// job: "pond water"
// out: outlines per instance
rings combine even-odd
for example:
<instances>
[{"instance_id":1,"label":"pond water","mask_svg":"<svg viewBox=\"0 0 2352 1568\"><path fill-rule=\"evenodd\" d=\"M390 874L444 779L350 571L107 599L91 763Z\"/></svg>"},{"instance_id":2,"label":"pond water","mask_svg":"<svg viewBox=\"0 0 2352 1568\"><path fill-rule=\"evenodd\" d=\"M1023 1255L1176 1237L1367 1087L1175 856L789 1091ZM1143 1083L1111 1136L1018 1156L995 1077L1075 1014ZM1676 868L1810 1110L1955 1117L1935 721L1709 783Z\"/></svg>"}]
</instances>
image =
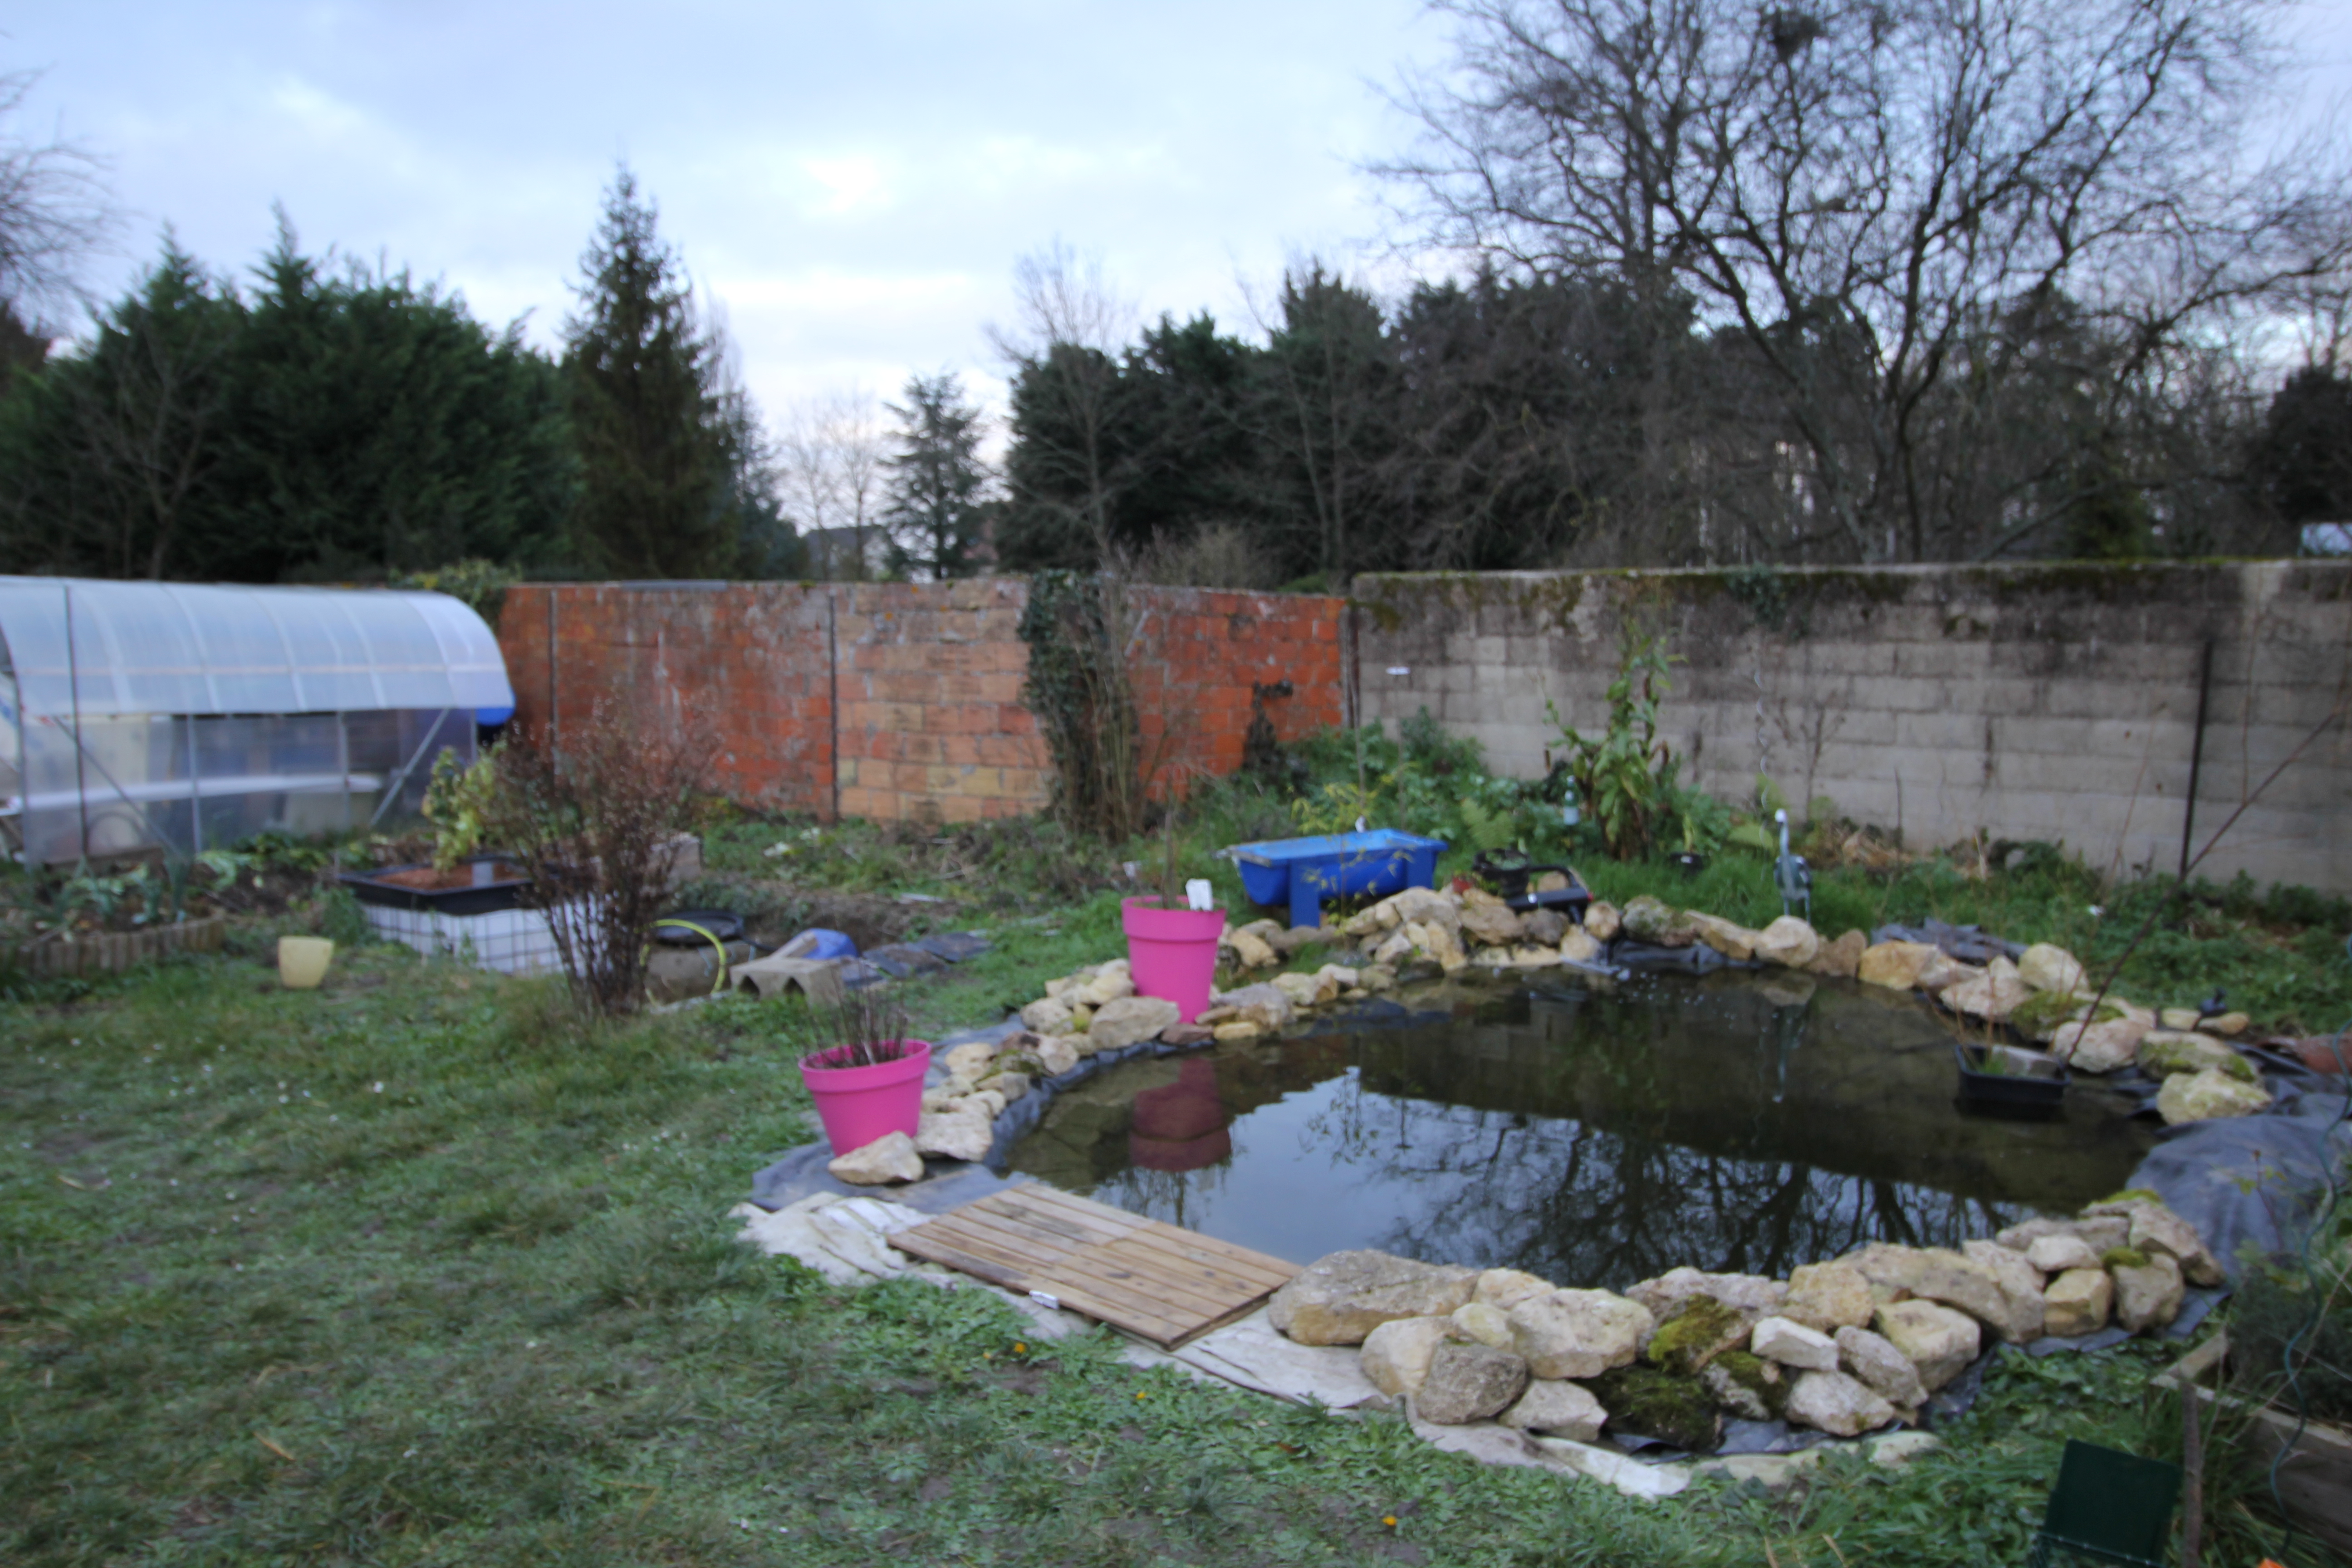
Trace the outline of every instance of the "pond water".
<instances>
[{"instance_id":1,"label":"pond water","mask_svg":"<svg viewBox=\"0 0 2352 1568\"><path fill-rule=\"evenodd\" d=\"M1741 973L1645 976L1612 985L1560 973L1513 993L1444 991L1322 1021L1312 1034L1120 1064L1062 1093L1010 1155L1010 1167L1116 1205L1301 1263L1342 1247L1374 1247L1430 1261L1523 1268L1563 1284L1619 1289L1680 1265L1778 1276L1875 1239L1948 1246L2036 1213L2068 1211L2121 1187L2153 1138L2120 1096L2079 1085L2052 1120L1992 1119L1958 1109L1950 1025L1914 998L1843 982Z\"/></svg>"}]
</instances>

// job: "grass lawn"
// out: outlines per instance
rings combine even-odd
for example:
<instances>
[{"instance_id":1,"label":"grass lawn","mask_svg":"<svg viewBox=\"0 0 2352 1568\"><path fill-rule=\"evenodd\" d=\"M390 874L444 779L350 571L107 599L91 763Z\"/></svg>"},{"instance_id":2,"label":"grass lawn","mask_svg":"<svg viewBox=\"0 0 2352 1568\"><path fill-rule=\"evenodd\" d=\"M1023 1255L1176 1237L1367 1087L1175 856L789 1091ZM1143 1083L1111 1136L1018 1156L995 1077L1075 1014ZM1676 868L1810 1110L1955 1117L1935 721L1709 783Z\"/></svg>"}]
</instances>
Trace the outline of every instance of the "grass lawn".
<instances>
[{"instance_id":1,"label":"grass lawn","mask_svg":"<svg viewBox=\"0 0 2352 1568\"><path fill-rule=\"evenodd\" d=\"M1710 1482L1660 1505L1532 1471L1499 1471L1433 1453L1394 1420L1338 1418L1116 1363L1107 1335L1024 1348L1017 1316L985 1297L905 1283L849 1291L735 1244L725 1213L760 1164L806 1136L797 1005L730 1003L613 1027L581 1028L549 984L504 981L374 946L348 954L322 993L285 994L252 955L182 962L96 987L0 1005L0 1559L12 1563L1578 1563L1937 1564L2019 1561L2068 1433L2165 1454L2173 1418L2142 1406L2141 1381L2179 1348L2001 1363L1949 1451L1895 1473L1843 1461L1795 1497L1773 1499ZM971 1021L1034 977L1092 955L1112 927L1107 894L1059 927L1007 927L999 953L914 998L929 1026ZM2230 1522L2232 1482L2208 1482Z\"/></svg>"}]
</instances>

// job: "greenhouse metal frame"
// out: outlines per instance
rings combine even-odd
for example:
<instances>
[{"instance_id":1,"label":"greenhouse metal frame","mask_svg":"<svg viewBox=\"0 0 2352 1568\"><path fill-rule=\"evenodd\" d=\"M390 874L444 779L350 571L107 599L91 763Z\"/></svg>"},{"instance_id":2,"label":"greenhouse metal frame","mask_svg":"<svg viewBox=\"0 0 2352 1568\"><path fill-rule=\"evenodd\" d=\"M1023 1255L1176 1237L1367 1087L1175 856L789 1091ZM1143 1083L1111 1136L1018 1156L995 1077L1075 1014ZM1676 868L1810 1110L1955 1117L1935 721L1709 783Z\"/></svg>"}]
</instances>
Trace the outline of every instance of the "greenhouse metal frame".
<instances>
[{"instance_id":1,"label":"greenhouse metal frame","mask_svg":"<svg viewBox=\"0 0 2352 1568\"><path fill-rule=\"evenodd\" d=\"M145 854L194 855L272 829L304 835L362 827L417 812L439 752L474 760L478 725L504 722L514 702L496 636L467 605L443 595L386 590L262 587L0 576L0 843L27 864L65 864Z\"/></svg>"}]
</instances>

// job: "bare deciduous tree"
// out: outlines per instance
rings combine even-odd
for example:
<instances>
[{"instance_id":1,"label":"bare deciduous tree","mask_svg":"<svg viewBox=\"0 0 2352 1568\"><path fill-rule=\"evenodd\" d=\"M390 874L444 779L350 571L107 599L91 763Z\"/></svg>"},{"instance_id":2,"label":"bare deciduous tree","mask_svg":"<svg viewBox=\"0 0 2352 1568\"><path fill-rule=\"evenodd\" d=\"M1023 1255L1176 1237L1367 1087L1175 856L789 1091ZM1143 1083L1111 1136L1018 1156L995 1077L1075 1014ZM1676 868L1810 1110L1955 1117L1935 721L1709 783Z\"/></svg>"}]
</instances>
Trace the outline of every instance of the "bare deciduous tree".
<instances>
[{"instance_id":1,"label":"bare deciduous tree","mask_svg":"<svg viewBox=\"0 0 2352 1568\"><path fill-rule=\"evenodd\" d=\"M788 407L775 442L785 506L810 542L813 567L820 576L861 579L874 567L869 542L878 549L888 435L877 399L863 388L853 388Z\"/></svg>"},{"instance_id":2,"label":"bare deciduous tree","mask_svg":"<svg viewBox=\"0 0 2352 1568\"><path fill-rule=\"evenodd\" d=\"M116 220L102 181L103 163L85 144L54 137L19 135L13 126L39 75L22 71L0 75L0 305L13 310L26 327L55 326L77 298L76 280L81 261L110 234Z\"/></svg>"},{"instance_id":3,"label":"bare deciduous tree","mask_svg":"<svg viewBox=\"0 0 2352 1568\"><path fill-rule=\"evenodd\" d=\"M1024 418L1058 433L1059 440L1034 447L1033 456L1044 468L1026 486L1018 468L1011 476L1016 504L1073 513L1065 521L1084 537L1094 557L1106 561L1115 550L1110 510L1129 477L1113 454L1112 430L1120 381L1119 355L1134 323L1134 308L1108 285L1099 256L1083 258L1058 237L1043 250L1022 256L1014 268L1016 322L1012 328L990 327L991 343L1019 377Z\"/></svg>"},{"instance_id":4,"label":"bare deciduous tree","mask_svg":"<svg viewBox=\"0 0 2352 1568\"><path fill-rule=\"evenodd\" d=\"M2278 68L2264 0L1832 0L1761 10L1740 0L1441 0L1458 21L1456 70L1410 89L1427 136L1417 155L1390 166L1443 243L1545 274L1614 274L1647 299L1693 296L1704 321L1737 341L1805 465L1780 553L1913 560L1992 552L2026 541L2063 510L2083 447L1958 516L1949 487L1979 472L2016 416L2011 392L2051 365L2053 336L2066 337L2085 418L2095 424L2215 324L2340 270L2348 256L2345 157L2322 136L2262 157L2256 136Z\"/></svg>"}]
</instances>

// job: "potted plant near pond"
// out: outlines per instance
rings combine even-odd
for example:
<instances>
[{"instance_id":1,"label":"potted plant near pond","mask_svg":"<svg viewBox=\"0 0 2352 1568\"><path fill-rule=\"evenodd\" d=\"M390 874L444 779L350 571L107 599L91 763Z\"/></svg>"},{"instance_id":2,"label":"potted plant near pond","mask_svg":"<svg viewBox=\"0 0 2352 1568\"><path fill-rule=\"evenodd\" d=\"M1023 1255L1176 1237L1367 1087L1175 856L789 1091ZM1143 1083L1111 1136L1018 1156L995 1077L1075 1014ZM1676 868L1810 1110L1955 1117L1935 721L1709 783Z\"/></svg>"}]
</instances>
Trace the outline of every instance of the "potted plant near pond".
<instances>
[{"instance_id":1,"label":"potted plant near pond","mask_svg":"<svg viewBox=\"0 0 2352 1568\"><path fill-rule=\"evenodd\" d=\"M848 993L830 1018L833 1045L802 1058L799 1066L835 1155L846 1154L896 1131L913 1137L919 1130L922 1093L931 1049L929 1042L908 1037L904 1012L887 997L867 990Z\"/></svg>"},{"instance_id":2,"label":"potted plant near pond","mask_svg":"<svg viewBox=\"0 0 2352 1568\"><path fill-rule=\"evenodd\" d=\"M339 879L362 902L459 916L488 913L520 907L530 876L511 855L482 852L481 847L499 786L497 756L486 753L469 766L461 764L452 752L444 751L436 759L422 810L434 827L434 851L431 862L392 867L373 871L342 873Z\"/></svg>"},{"instance_id":3,"label":"potted plant near pond","mask_svg":"<svg viewBox=\"0 0 2352 1568\"><path fill-rule=\"evenodd\" d=\"M1129 947L1130 976L1139 995L1167 1000L1178 1005L1181 1021L1190 1023L1209 1007L1219 943L1225 927L1224 911L1215 907L1209 882L1181 879L1173 831L1164 830L1160 891L1122 900L1122 924Z\"/></svg>"}]
</instances>

